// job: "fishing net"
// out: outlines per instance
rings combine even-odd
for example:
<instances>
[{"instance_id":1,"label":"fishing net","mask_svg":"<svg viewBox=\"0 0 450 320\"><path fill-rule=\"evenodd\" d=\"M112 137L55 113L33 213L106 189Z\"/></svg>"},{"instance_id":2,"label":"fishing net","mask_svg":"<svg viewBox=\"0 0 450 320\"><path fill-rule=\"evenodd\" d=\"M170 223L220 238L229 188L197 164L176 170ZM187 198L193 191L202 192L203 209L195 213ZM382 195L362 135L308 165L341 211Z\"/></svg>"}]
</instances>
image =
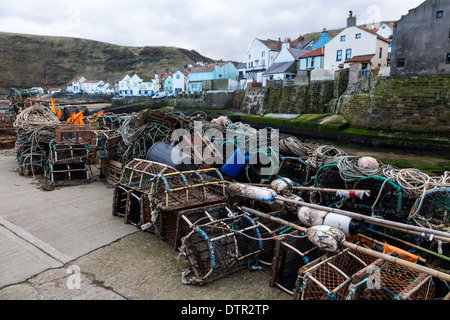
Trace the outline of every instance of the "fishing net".
<instances>
[{"instance_id":1,"label":"fishing net","mask_svg":"<svg viewBox=\"0 0 450 320\"><path fill-rule=\"evenodd\" d=\"M184 254L191 265L182 274L182 281L186 284L205 284L250 266L254 264L258 256L262 249L262 242L258 227L252 218L244 214L232 216L222 219L214 219L203 224L196 225L190 233L182 239L181 254Z\"/></svg>"}]
</instances>

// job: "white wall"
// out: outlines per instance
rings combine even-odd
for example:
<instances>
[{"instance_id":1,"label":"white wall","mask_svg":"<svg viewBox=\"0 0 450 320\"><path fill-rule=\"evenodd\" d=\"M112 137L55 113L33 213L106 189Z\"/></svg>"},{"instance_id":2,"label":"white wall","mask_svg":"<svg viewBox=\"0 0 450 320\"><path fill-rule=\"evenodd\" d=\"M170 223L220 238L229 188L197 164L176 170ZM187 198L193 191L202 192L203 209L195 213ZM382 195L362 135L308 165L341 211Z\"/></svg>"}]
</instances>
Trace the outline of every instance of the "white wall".
<instances>
[{"instance_id":1,"label":"white wall","mask_svg":"<svg viewBox=\"0 0 450 320\"><path fill-rule=\"evenodd\" d=\"M378 55L377 44L377 36L361 29L357 27L351 27L345 29L325 45L324 68L335 71L339 69L337 65L343 64L346 59L346 49L352 49L351 56L352 57L356 56L373 54ZM337 51L342 49L342 58L340 61L336 61ZM361 34L361 39L356 39L356 34ZM345 36L345 41L341 42L341 36ZM384 51L388 52L388 45L386 42L386 47Z\"/></svg>"}]
</instances>

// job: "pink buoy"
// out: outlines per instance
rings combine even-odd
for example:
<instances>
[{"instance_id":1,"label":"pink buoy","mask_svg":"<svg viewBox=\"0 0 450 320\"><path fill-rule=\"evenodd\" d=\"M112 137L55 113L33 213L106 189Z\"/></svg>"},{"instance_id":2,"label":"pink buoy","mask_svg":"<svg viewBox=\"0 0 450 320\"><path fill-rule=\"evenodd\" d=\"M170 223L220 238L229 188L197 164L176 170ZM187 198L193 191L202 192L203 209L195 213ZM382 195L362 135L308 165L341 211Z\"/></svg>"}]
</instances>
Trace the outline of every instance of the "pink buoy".
<instances>
[{"instance_id":1,"label":"pink buoy","mask_svg":"<svg viewBox=\"0 0 450 320\"><path fill-rule=\"evenodd\" d=\"M358 164L359 167L366 169L374 170L379 169L379 164L377 160L375 158L371 157L363 157L359 159Z\"/></svg>"}]
</instances>

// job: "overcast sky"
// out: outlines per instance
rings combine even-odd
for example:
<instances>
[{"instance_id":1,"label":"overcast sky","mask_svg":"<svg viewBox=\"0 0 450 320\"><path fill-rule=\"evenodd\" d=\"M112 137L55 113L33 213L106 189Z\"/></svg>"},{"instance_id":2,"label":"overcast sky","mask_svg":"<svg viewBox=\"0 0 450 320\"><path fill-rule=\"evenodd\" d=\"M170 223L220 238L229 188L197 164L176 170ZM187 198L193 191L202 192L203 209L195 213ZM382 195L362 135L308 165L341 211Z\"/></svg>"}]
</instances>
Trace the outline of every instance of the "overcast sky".
<instances>
[{"instance_id":1,"label":"overcast sky","mask_svg":"<svg viewBox=\"0 0 450 320\"><path fill-rule=\"evenodd\" d=\"M353 11L359 24L389 20L397 20L411 9L424 2L424 0L155 0L121 0L79 0L75 1L35 0L0 0L0 31L31 34L76 37L101 41L121 45L141 47L146 46L174 46L196 51L205 56L214 59L245 61L246 53L255 38L266 39L275 39L289 37L295 39L301 34L320 31L324 28L331 29L345 27L349 10Z\"/></svg>"}]
</instances>

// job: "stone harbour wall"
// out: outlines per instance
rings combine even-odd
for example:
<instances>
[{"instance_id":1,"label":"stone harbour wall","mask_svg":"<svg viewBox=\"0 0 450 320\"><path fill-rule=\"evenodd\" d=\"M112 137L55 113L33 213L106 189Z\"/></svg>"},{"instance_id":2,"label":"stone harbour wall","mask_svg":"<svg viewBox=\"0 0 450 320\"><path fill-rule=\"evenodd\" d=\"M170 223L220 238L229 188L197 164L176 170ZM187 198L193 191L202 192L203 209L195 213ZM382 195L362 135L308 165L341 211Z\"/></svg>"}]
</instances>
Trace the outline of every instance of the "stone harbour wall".
<instances>
[{"instance_id":1,"label":"stone harbour wall","mask_svg":"<svg viewBox=\"0 0 450 320\"><path fill-rule=\"evenodd\" d=\"M401 132L418 132L430 134L436 133L441 134L450 134L450 110L449 99L450 75L432 75L428 76L405 76L373 77L362 79L353 85L350 85L337 102L335 113L344 117L352 127L359 127L367 129L383 130Z\"/></svg>"}]
</instances>

